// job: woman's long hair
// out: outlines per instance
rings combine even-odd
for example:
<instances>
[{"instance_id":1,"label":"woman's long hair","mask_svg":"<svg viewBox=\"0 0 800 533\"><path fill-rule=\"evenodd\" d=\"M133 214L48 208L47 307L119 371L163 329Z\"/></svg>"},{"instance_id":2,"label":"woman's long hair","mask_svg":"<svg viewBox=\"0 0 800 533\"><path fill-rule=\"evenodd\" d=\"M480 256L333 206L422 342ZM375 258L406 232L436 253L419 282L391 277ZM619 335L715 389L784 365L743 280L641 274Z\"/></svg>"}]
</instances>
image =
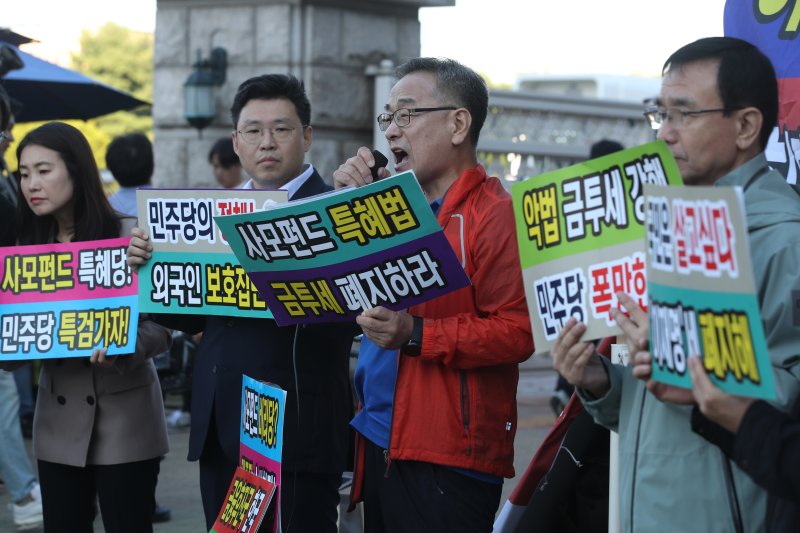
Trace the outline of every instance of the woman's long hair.
<instances>
[{"instance_id":1,"label":"woman's long hair","mask_svg":"<svg viewBox=\"0 0 800 533\"><path fill-rule=\"evenodd\" d=\"M99 173L91 148L83 134L76 128L61 122L49 122L31 131L22 140L15 151L19 162L23 150L30 145L37 145L57 152L64 162L68 173L73 182L73 216L74 232L73 241L84 241L118 237L120 230L120 220L111 207L103 191ZM18 198L18 212L19 244L44 244L53 242L58 231L57 222L52 215L37 216L32 211L23 196L21 186Z\"/></svg>"}]
</instances>

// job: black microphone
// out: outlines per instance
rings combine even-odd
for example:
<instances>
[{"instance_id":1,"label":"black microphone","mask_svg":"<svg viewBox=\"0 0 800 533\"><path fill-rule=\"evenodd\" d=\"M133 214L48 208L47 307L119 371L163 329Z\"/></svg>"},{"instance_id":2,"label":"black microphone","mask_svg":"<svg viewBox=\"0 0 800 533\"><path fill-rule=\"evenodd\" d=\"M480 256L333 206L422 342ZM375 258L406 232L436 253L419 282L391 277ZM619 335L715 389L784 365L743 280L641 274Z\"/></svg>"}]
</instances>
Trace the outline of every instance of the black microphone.
<instances>
[{"instance_id":1,"label":"black microphone","mask_svg":"<svg viewBox=\"0 0 800 533\"><path fill-rule=\"evenodd\" d=\"M387 157L378 150L373 150L372 152L375 162L374 166L371 169L371 173L374 181L377 181L381 179L378 173L380 168L385 168L388 163Z\"/></svg>"}]
</instances>

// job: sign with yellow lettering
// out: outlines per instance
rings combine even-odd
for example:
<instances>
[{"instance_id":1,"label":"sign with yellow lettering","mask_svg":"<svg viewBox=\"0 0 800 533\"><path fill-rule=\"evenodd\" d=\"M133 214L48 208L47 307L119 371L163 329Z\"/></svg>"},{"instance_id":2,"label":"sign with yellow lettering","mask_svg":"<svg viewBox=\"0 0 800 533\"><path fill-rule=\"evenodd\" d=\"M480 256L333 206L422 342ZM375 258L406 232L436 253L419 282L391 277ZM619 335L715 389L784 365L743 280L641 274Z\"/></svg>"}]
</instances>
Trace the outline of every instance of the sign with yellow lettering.
<instances>
[{"instance_id":1,"label":"sign with yellow lettering","mask_svg":"<svg viewBox=\"0 0 800 533\"><path fill-rule=\"evenodd\" d=\"M129 237L94 241L0 248L0 360L22 360L86 356L100 348L107 348L107 355L131 354L135 349L138 318L137 277L126 263L126 253Z\"/></svg>"},{"instance_id":2,"label":"sign with yellow lettering","mask_svg":"<svg viewBox=\"0 0 800 533\"><path fill-rule=\"evenodd\" d=\"M240 436L240 468L272 483L276 488L276 511L271 528L277 533L279 524L281 465L283 442L283 433L286 391L274 385L256 380L244 375L242 387L242 406Z\"/></svg>"},{"instance_id":3,"label":"sign with yellow lettering","mask_svg":"<svg viewBox=\"0 0 800 533\"><path fill-rule=\"evenodd\" d=\"M275 489L275 484L246 471L240 467L237 468L222 507L210 533L226 533L230 532L243 533L256 533L267 514Z\"/></svg>"},{"instance_id":4,"label":"sign with yellow lettering","mask_svg":"<svg viewBox=\"0 0 800 533\"><path fill-rule=\"evenodd\" d=\"M674 188L646 184L646 236L650 347L654 380L691 389L687 363L688 356L700 355L711 380L727 393L776 400L774 380L760 314L751 262L741 189L725 187L696 187Z\"/></svg>"},{"instance_id":5,"label":"sign with yellow lettering","mask_svg":"<svg viewBox=\"0 0 800 533\"><path fill-rule=\"evenodd\" d=\"M643 243L644 202L643 185L649 183L681 185L681 179L675 160L662 140L587 161L538 176L513 185L512 196L521 266L536 352L547 352L553 345L565 323L572 317L588 326L584 339L591 340L618 334L620 330L611 315L611 310L621 307L616 295L623 291L646 308L647 292Z\"/></svg>"},{"instance_id":6,"label":"sign with yellow lettering","mask_svg":"<svg viewBox=\"0 0 800 533\"><path fill-rule=\"evenodd\" d=\"M151 259L139 269L140 285L140 305L143 312L232 316L259 318L271 318L267 305L232 252L224 235L214 223L214 217L256 212L276 203L287 201L287 193L283 191L232 189L140 189L136 191L139 226L147 230L153 250Z\"/></svg>"},{"instance_id":7,"label":"sign with yellow lettering","mask_svg":"<svg viewBox=\"0 0 800 533\"><path fill-rule=\"evenodd\" d=\"M394 310L404 309L469 285L470 281L437 221L413 173L405 172L359 188L346 188L278 206L260 213L215 217L217 224L229 238L232 250L268 304L278 325L319 322L350 321L366 309L381 305Z\"/></svg>"}]
</instances>

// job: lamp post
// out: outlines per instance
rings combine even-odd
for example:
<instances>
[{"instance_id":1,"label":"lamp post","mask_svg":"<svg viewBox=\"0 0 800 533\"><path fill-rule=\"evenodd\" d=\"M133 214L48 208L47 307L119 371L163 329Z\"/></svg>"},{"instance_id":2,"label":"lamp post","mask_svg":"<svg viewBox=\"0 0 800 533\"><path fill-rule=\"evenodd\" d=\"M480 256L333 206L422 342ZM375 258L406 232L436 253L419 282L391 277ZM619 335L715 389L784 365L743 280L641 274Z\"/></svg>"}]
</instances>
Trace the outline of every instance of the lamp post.
<instances>
[{"instance_id":1,"label":"lamp post","mask_svg":"<svg viewBox=\"0 0 800 533\"><path fill-rule=\"evenodd\" d=\"M202 136L202 129L211 124L216 115L216 100L215 87L223 84L226 76L227 58L227 53L225 49L218 47L212 49L208 58L203 59L199 49L197 53L197 60L193 65L193 71L184 83L184 117L189 123L198 130L198 135Z\"/></svg>"}]
</instances>

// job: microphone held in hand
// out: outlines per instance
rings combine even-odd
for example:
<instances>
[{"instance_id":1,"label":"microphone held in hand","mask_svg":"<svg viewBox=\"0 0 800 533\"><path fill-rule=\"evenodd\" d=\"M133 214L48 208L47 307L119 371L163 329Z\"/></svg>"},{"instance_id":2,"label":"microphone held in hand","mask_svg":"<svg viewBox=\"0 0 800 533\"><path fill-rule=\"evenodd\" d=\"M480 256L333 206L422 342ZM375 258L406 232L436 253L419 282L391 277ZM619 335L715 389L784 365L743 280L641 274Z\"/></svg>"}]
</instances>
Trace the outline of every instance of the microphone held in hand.
<instances>
[{"instance_id":1,"label":"microphone held in hand","mask_svg":"<svg viewBox=\"0 0 800 533\"><path fill-rule=\"evenodd\" d=\"M378 172L380 168L385 168L388 163L387 157L378 150L373 150L372 152L375 162L374 166L371 169L371 173L374 181L380 180L381 178Z\"/></svg>"}]
</instances>

